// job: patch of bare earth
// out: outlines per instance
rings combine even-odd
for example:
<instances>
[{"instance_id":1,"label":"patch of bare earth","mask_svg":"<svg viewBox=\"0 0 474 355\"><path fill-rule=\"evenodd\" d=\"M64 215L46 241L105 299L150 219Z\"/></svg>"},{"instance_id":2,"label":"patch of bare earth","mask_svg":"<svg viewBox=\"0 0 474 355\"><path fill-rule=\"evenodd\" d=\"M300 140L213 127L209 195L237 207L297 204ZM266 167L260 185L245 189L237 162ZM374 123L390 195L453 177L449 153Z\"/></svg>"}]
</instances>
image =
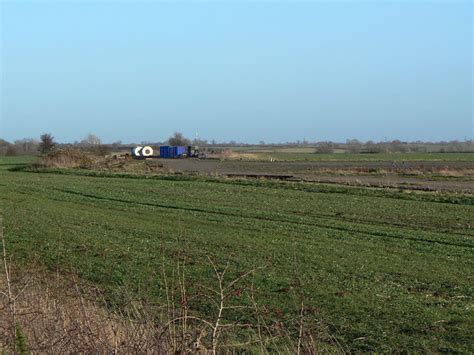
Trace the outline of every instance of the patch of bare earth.
<instances>
[{"instance_id":1,"label":"patch of bare earth","mask_svg":"<svg viewBox=\"0 0 474 355\"><path fill-rule=\"evenodd\" d=\"M470 193L474 193L474 170L472 162L390 162L386 161L374 162L283 162L218 160L176 159L160 159L160 163L164 168L174 172L221 176L249 178L262 178L355 185L374 187L383 187L418 190Z\"/></svg>"}]
</instances>

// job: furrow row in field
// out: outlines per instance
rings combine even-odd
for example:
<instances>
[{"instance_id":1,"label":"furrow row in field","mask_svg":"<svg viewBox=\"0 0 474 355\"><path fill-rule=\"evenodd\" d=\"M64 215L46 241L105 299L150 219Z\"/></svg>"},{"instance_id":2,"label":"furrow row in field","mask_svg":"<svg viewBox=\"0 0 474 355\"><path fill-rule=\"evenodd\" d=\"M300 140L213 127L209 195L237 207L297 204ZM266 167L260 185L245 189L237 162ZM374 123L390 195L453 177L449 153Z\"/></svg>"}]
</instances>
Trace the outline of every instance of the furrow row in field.
<instances>
[{"instance_id":1,"label":"furrow row in field","mask_svg":"<svg viewBox=\"0 0 474 355\"><path fill-rule=\"evenodd\" d=\"M304 225L312 227L323 228L362 235L384 238L391 238L415 242L428 243L435 243L439 244L465 248L474 248L474 239L466 235L450 235L448 241L446 233L436 233L432 232L428 233L405 226L398 225L390 226L383 224L368 223L361 221L348 221L334 217L329 222L327 216L321 215L303 216L284 214L274 212L270 214L263 211L242 210L233 208L225 208L218 206L211 208L197 207L189 205L182 205L166 203L148 202L116 198L97 194L86 193L64 188L54 188L54 190L65 194L97 201L105 201L124 204L174 210L179 210L198 213L210 214L247 219L258 220L281 223Z\"/></svg>"}]
</instances>

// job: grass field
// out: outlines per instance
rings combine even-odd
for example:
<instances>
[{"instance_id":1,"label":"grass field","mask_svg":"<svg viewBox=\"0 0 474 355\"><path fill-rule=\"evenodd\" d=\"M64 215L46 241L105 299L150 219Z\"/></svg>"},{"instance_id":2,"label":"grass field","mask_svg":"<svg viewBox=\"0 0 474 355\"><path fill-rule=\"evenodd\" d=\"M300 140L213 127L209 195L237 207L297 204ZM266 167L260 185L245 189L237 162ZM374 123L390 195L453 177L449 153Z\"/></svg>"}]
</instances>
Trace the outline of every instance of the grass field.
<instances>
[{"instance_id":1,"label":"grass field","mask_svg":"<svg viewBox=\"0 0 474 355\"><path fill-rule=\"evenodd\" d=\"M160 275L161 268L172 269L177 255L184 260L189 294L199 294L198 284L211 287L216 281L206 257L211 256L220 266L229 263L229 278L253 268L263 266L253 277L257 301L267 307L269 319L285 319L289 323L299 313L300 303L304 299L307 327L316 333L323 326L347 351L455 352L474 352L474 232L473 227L474 197L431 193L408 194L403 192L297 183L226 180L182 177L128 178L109 176L84 176L73 174L31 173L7 169L27 163L30 158L0 158L0 204L9 251L16 263L27 266L33 260L50 269L73 273L101 288L108 296L111 304L121 305L121 290L125 285L135 297L159 304L165 302L164 281ZM211 304L196 297L193 307L204 314L212 310ZM455 154L442 154L441 158L465 159ZM243 317L230 312L225 317Z\"/></svg>"}]
</instances>

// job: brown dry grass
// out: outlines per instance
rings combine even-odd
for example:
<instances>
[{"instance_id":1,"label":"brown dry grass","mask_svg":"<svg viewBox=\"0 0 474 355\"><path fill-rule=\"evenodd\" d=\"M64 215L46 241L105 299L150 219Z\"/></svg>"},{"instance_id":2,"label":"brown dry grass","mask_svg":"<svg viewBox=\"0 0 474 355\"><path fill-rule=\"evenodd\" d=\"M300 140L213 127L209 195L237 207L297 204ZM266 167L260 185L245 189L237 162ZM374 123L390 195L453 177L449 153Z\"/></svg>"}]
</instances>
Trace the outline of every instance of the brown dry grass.
<instances>
[{"instance_id":1,"label":"brown dry grass","mask_svg":"<svg viewBox=\"0 0 474 355\"><path fill-rule=\"evenodd\" d=\"M452 177L474 177L474 169L456 169L442 168L436 172L439 176Z\"/></svg>"},{"instance_id":2,"label":"brown dry grass","mask_svg":"<svg viewBox=\"0 0 474 355\"><path fill-rule=\"evenodd\" d=\"M77 168L101 171L123 172L132 173L163 172L166 172L162 164L157 164L152 161L140 160L120 160L109 157L98 156L81 150L73 149L68 149L64 150L56 151L41 158L37 165L43 168L68 169L79 169Z\"/></svg>"},{"instance_id":3,"label":"brown dry grass","mask_svg":"<svg viewBox=\"0 0 474 355\"><path fill-rule=\"evenodd\" d=\"M258 160L262 158L258 155L259 154L241 152L229 150L225 150L223 151L216 156L221 159L236 160Z\"/></svg>"},{"instance_id":4,"label":"brown dry grass","mask_svg":"<svg viewBox=\"0 0 474 355\"><path fill-rule=\"evenodd\" d=\"M96 163L98 159L80 150L74 149L68 149L66 150L61 150L53 152L41 158L39 162L40 166L48 168L89 168L93 167Z\"/></svg>"},{"instance_id":5,"label":"brown dry grass","mask_svg":"<svg viewBox=\"0 0 474 355\"><path fill-rule=\"evenodd\" d=\"M15 314L9 307L9 300L4 296L0 305L0 348L9 351L20 352L21 347L25 347L30 351L36 353L115 353L119 352L130 353L143 353L148 349L165 350L166 342L157 343L154 332L154 328L147 318L142 317L139 322L116 315L98 304L96 294L96 302L90 301L92 293L71 280L48 278L36 276L27 280L13 280L12 290L15 300Z\"/></svg>"}]
</instances>

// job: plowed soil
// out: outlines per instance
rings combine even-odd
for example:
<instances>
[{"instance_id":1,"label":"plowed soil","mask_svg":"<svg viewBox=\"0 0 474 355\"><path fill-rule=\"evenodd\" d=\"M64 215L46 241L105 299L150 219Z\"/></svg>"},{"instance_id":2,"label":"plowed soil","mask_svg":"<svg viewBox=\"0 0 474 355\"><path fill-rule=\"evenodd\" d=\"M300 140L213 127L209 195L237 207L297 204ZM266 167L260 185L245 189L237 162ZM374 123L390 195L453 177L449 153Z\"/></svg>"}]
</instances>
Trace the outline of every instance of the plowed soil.
<instances>
[{"instance_id":1,"label":"plowed soil","mask_svg":"<svg viewBox=\"0 0 474 355\"><path fill-rule=\"evenodd\" d=\"M287 180L297 180L330 183L419 190L474 193L474 162L462 161L447 162L443 161L418 161L396 162L386 161L364 162L273 162L251 161L213 160L177 159L170 160L160 159L155 162L161 164L166 168L174 172L193 173L209 175L256 178L269 178Z\"/></svg>"}]
</instances>

